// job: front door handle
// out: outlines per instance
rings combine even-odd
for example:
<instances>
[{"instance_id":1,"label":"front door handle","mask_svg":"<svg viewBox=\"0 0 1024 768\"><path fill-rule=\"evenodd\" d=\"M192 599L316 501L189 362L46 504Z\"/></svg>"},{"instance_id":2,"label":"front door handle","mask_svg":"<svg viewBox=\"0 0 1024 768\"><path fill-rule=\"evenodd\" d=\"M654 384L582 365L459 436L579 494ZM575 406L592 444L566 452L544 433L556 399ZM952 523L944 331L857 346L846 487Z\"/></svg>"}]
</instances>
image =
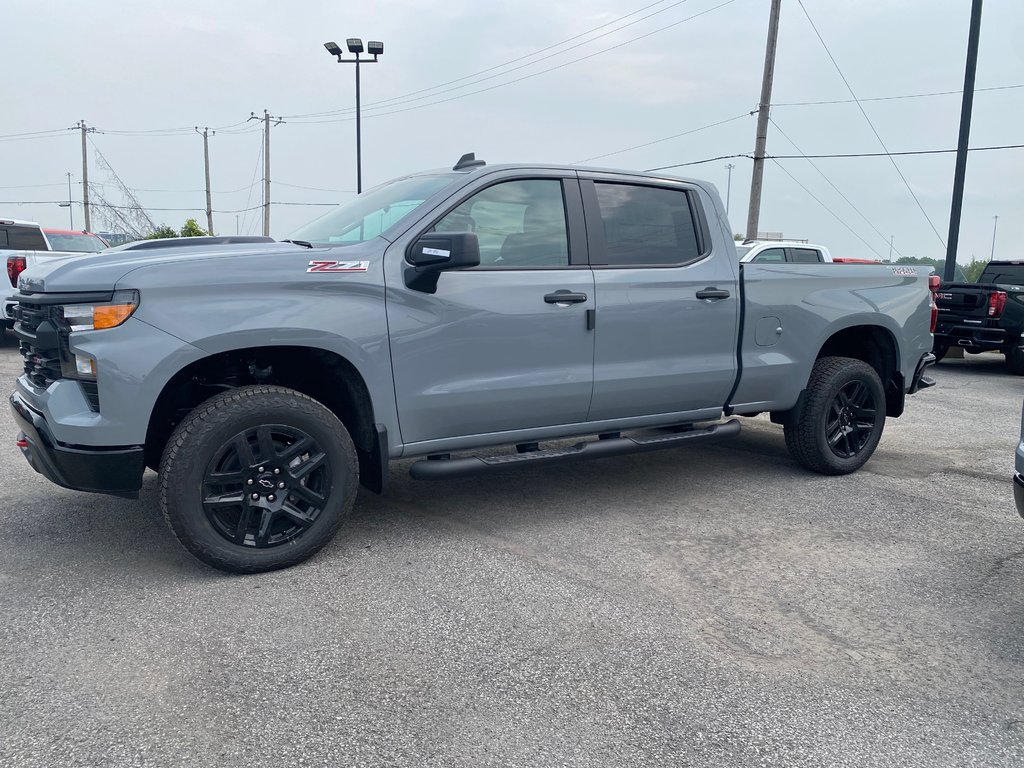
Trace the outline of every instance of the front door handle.
<instances>
[{"instance_id":1,"label":"front door handle","mask_svg":"<svg viewBox=\"0 0 1024 768\"><path fill-rule=\"evenodd\" d=\"M713 288L715 287L708 287L697 292L696 297L703 300L717 300L729 298L730 294L728 290Z\"/></svg>"},{"instance_id":2,"label":"front door handle","mask_svg":"<svg viewBox=\"0 0 1024 768\"><path fill-rule=\"evenodd\" d=\"M563 289L548 294L544 296L544 302L551 304L565 305L586 302L588 297L586 293L569 291Z\"/></svg>"}]
</instances>

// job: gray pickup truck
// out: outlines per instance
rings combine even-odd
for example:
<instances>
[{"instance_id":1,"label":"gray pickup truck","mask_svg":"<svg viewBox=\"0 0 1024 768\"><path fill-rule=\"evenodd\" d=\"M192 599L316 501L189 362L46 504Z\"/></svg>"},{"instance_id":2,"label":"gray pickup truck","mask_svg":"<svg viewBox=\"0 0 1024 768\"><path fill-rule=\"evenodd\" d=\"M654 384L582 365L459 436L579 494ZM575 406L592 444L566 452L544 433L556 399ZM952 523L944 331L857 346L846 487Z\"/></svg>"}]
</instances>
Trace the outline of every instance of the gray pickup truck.
<instances>
[{"instance_id":1,"label":"gray pickup truck","mask_svg":"<svg viewBox=\"0 0 1024 768\"><path fill-rule=\"evenodd\" d=\"M674 447L736 435L740 417L770 412L796 462L814 471L836 475L857 470L876 449L886 418L902 414L906 396L931 383L933 302L926 270L891 265L739 264L721 199L709 183L646 174L536 165L489 166L467 154L453 169L404 176L361 195L278 243L217 245L107 254L22 274L16 327L26 367L10 400L21 432L17 441L32 467L64 488L123 495L138 493L146 466L158 472L159 503L174 534L193 555L220 569L256 573L302 562L331 539L353 504L358 484L383 493L390 461L418 457L410 470L415 479L439 479L525 464L565 461Z\"/></svg>"}]
</instances>

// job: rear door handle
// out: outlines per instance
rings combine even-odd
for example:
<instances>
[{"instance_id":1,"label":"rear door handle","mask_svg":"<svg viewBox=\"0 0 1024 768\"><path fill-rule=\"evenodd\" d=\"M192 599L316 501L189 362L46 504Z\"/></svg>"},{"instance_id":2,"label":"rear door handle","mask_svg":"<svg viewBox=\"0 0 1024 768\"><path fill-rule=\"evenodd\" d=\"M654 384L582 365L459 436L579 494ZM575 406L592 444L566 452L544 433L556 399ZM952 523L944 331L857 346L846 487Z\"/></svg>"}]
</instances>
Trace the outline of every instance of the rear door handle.
<instances>
[{"instance_id":1,"label":"rear door handle","mask_svg":"<svg viewBox=\"0 0 1024 768\"><path fill-rule=\"evenodd\" d=\"M569 291L563 289L548 294L544 296L544 302L551 304L556 304L565 305L586 302L588 298L586 293Z\"/></svg>"},{"instance_id":2,"label":"rear door handle","mask_svg":"<svg viewBox=\"0 0 1024 768\"><path fill-rule=\"evenodd\" d=\"M713 288L715 287L708 287L697 292L695 296L699 299L714 300L724 299L730 297L730 293L728 290Z\"/></svg>"}]
</instances>

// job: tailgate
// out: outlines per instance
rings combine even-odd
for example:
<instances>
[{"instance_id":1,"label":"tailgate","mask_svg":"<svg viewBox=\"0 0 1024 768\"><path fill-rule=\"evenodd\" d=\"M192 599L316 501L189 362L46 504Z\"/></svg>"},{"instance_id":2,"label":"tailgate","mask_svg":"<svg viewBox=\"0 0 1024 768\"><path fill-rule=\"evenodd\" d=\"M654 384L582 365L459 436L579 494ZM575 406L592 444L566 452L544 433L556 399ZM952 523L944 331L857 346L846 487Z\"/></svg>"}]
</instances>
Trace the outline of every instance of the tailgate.
<instances>
[{"instance_id":1,"label":"tailgate","mask_svg":"<svg viewBox=\"0 0 1024 768\"><path fill-rule=\"evenodd\" d=\"M960 317L976 318L980 319L987 318L989 297L993 289L993 286L970 284L947 284L939 287L935 295L935 300L940 312L947 313Z\"/></svg>"}]
</instances>

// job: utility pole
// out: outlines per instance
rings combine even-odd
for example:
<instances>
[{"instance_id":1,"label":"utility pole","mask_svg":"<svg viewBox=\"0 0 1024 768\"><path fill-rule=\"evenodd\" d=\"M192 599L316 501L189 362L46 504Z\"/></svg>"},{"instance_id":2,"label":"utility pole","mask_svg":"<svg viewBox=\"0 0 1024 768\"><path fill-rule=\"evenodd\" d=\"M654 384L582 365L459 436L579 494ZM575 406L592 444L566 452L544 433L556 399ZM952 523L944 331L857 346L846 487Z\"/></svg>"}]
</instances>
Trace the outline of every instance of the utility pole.
<instances>
[{"instance_id":1,"label":"utility pole","mask_svg":"<svg viewBox=\"0 0 1024 768\"><path fill-rule=\"evenodd\" d=\"M982 0L973 0L970 23L958 145L956 159L954 180L946 258L944 266L943 280L951 283L954 279L962 208L973 100L979 43L982 6Z\"/></svg>"},{"instance_id":2,"label":"utility pole","mask_svg":"<svg viewBox=\"0 0 1024 768\"><path fill-rule=\"evenodd\" d=\"M890 235L890 244L888 260L890 264L892 261L892 256L894 240L894 235Z\"/></svg>"},{"instance_id":3,"label":"utility pole","mask_svg":"<svg viewBox=\"0 0 1024 768\"><path fill-rule=\"evenodd\" d=\"M993 216L994 220L993 229L992 243L990 255L990 261L994 260L994 251L996 239L996 233L998 220L999 216L997 215Z\"/></svg>"},{"instance_id":4,"label":"utility pole","mask_svg":"<svg viewBox=\"0 0 1024 768\"><path fill-rule=\"evenodd\" d=\"M92 231L91 224L91 215L89 199L88 167L87 144L87 134L96 132L96 128L91 128L87 126L84 120L80 120L76 125L68 130L81 130L81 136L82 160L83 168L82 177L84 218L85 224L85 231Z\"/></svg>"},{"instance_id":5,"label":"utility pole","mask_svg":"<svg viewBox=\"0 0 1024 768\"><path fill-rule=\"evenodd\" d=\"M732 171L735 167L735 165L730 163L725 166L727 170L728 174L727 187L727 218L729 213L731 197L731 175Z\"/></svg>"},{"instance_id":6,"label":"utility pole","mask_svg":"<svg viewBox=\"0 0 1024 768\"><path fill-rule=\"evenodd\" d=\"M271 184L270 175L270 130L272 125L277 125L285 121L271 115L265 108L263 117L261 119L252 112L249 120L262 120L264 124L264 191L263 214L263 236L270 236L270 216L271 194L270 188Z\"/></svg>"},{"instance_id":7,"label":"utility pole","mask_svg":"<svg viewBox=\"0 0 1024 768\"><path fill-rule=\"evenodd\" d=\"M215 131L210 131L206 126L201 132L197 125L195 129L203 138L205 174L206 207L207 223L208 225L207 230L210 235L214 235L212 211L211 184L210 171L209 150L208 139L209 135L215 135Z\"/></svg>"},{"instance_id":8,"label":"utility pole","mask_svg":"<svg viewBox=\"0 0 1024 768\"><path fill-rule=\"evenodd\" d=\"M781 0L772 0L770 12L764 69L760 99L757 111L758 116L752 178L746 235L746 239L756 239L759 225L759 215L762 191L763 169L774 72Z\"/></svg>"}]
</instances>

